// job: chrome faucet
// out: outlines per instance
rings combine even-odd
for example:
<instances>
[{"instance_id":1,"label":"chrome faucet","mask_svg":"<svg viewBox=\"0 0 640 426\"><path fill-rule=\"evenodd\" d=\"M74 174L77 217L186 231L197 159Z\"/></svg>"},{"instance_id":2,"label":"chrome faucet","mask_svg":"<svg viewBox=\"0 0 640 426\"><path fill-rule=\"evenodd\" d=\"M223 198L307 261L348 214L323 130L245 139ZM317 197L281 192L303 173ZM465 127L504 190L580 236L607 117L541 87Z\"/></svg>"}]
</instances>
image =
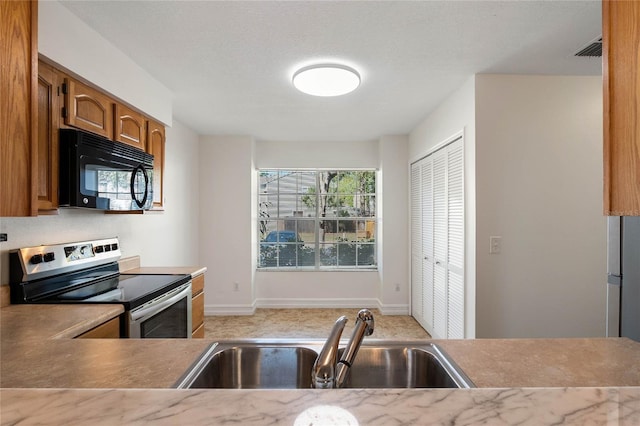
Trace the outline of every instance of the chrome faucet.
<instances>
[{"instance_id":1,"label":"chrome faucet","mask_svg":"<svg viewBox=\"0 0 640 426\"><path fill-rule=\"evenodd\" d=\"M312 371L312 385L316 388L338 388L342 386L346 378L350 368L356 356L364 336L368 336L372 334L374 329L374 319L372 314L368 309L363 309L358 312L353 333L338 362L338 348L341 335L348 320L345 316L341 316L335 323L328 338L323 347L314 364Z\"/></svg>"}]
</instances>

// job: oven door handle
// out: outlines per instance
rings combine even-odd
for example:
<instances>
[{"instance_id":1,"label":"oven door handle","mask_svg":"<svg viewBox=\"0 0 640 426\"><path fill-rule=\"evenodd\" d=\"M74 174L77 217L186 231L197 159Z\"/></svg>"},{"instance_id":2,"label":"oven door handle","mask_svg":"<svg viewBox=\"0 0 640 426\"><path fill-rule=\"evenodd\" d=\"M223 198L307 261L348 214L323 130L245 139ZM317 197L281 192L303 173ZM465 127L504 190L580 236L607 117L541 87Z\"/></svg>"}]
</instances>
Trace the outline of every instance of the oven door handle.
<instances>
[{"instance_id":1,"label":"oven door handle","mask_svg":"<svg viewBox=\"0 0 640 426\"><path fill-rule=\"evenodd\" d=\"M140 319L145 317L150 314L154 315L166 309L184 297L190 297L191 291L191 283L189 283L185 289L180 288L152 301L148 307L130 311L130 317L132 321L137 321Z\"/></svg>"}]
</instances>

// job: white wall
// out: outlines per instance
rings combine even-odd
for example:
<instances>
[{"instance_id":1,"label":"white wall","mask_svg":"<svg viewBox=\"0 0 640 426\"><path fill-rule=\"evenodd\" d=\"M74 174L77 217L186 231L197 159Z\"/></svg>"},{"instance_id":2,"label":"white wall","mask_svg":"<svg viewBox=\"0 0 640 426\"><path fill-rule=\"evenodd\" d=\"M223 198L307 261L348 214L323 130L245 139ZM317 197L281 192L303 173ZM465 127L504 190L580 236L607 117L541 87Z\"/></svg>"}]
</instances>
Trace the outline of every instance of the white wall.
<instances>
[{"instance_id":1,"label":"white wall","mask_svg":"<svg viewBox=\"0 0 640 426\"><path fill-rule=\"evenodd\" d=\"M407 162L408 154L408 136L385 136L379 140L379 163L381 182L378 200L383 209L380 215L378 235L381 242L379 249L379 254L381 261L379 266L380 286L379 291L382 314L397 314L406 315L410 313L408 304L410 295L409 267L410 263L409 250L409 182Z\"/></svg>"},{"instance_id":2,"label":"white wall","mask_svg":"<svg viewBox=\"0 0 640 426\"><path fill-rule=\"evenodd\" d=\"M459 89L448 98L431 114L412 131L409 136L409 163L414 162L430 153L437 146L461 131L464 133L465 181L465 231L466 235L465 242L465 310L466 314L465 325L465 337L470 338L475 337L476 326L475 322L476 254L476 226L475 221L476 203L475 180L476 170L475 157L476 153L475 78L471 78ZM410 210L408 200L405 208Z\"/></svg>"},{"instance_id":3,"label":"white wall","mask_svg":"<svg viewBox=\"0 0 640 426\"><path fill-rule=\"evenodd\" d=\"M209 270L205 284L205 311L206 315L219 314L251 314L254 309L254 300L252 254L252 205L252 173L254 142L253 137L237 136L202 136L200 140L200 211L199 230L200 264ZM238 290L234 290L237 282Z\"/></svg>"},{"instance_id":4,"label":"white wall","mask_svg":"<svg viewBox=\"0 0 640 426\"><path fill-rule=\"evenodd\" d=\"M203 188L200 223L201 239L200 246L201 264L216 272L207 279L205 310L207 314L251 314L255 307L380 307L384 313L408 313L407 274L406 270L407 222L406 212L407 196L406 160L407 140L402 137L384 138L380 141L331 142L304 142L254 141L251 137L208 136L201 138L201 163L200 175ZM389 265L384 275L379 271L291 271L284 272L255 270L255 256L257 245L256 207L257 197L257 168L384 168L384 176L388 176L385 188L390 191L388 198L390 204L379 205L379 211L389 215L384 234L384 251L388 253ZM394 291L388 291L387 279L392 287ZM395 291L396 282L400 287L400 292ZM385 156L384 162L379 158L380 154ZM237 281L239 289L235 291L234 286Z\"/></svg>"},{"instance_id":5,"label":"white wall","mask_svg":"<svg viewBox=\"0 0 640 426\"><path fill-rule=\"evenodd\" d=\"M198 219L199 209L198 184L198 138L194 133L175 120L174 127L167 129L165 176L165 211L131 215L110 215L103 212L84 209L60 209L59 215L54 215L20 218L0 218L0 232L8 233L8 241L0 244L1 284L7 284L9 280L8 269L8 250L31 246L113 237L119 236L123 257L140 255L143 266L186 266L198 264Z\"/></svg>"},{"instance_id":6,"label":"white wall","mask_svg":"<svg viewBox=\"0 0 640 426\"><path fill-rule=\"evenodd\" d=\"M600 77L523 76L508 75L478 75L476 79L477 261L477 337L570 337L603 336L605 331L606 223L602 210L602 84ZM502 254L488 255L489 239L491 235L502 236Z\"/></svg>"},{"instance_id":7,"label":"white wall","mask_svg":"<svg viewBox=\"0 0 640 426\"><path fill-rule=\"evenodd\" d=\"M128 57L56 0L48 0L38 2L38 52L51 60L75 73L168 126L172 126L172 95L170 91Z\"/></svg>"}]
</instances>

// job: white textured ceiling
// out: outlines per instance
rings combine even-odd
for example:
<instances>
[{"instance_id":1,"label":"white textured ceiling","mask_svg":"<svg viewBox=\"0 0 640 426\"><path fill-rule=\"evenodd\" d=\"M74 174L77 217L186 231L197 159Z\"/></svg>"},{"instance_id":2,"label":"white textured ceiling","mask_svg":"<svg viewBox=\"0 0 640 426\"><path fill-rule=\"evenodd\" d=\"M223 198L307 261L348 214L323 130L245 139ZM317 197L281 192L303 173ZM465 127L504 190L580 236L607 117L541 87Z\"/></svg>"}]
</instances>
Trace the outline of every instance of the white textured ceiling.
<instances>
[{"instance_id":1,"label":"white textured ceiling","mask_svg":"<svg viewBox=\"0 0 640 426\"><path fill-rule=\"evenodd\" d=\"M601 75L601 59L573 57L574 53L601 34L601 1L257 1L83 1L60 2L154 76L174 93L174 117L202 135L225 134L252 135L262 140L306 141L368 140L391 134L407 134L444 99L475 73L506 73L592 75ZM339 61L360 70L363 84L356 91L343 97L319 98L296 92L291 83L291 76L298 67L311 63Z\"/></svg>"}]
</instances>

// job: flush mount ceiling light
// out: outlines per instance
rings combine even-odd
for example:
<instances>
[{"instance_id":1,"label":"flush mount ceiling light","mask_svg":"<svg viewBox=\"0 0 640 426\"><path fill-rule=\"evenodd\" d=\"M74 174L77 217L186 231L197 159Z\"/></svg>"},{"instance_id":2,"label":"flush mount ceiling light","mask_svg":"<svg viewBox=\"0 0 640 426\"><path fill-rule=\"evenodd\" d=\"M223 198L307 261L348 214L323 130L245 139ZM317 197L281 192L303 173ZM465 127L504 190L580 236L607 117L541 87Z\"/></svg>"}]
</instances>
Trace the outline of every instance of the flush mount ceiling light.
<instances>
[{"instance_id":1,"label":"flush mount ceiling light","mask_svg":"<svg viewBox=\"0 0 640 426\"><path fill-rule=\"evenodd\" d=\"M302 92L310 95L327 97L344 95L353 91L360 85L360 76L357 71L347 66L334 64L311 65L300 69L294 73L292 81L295 87Z\"/></svg>"}]
</instances>

